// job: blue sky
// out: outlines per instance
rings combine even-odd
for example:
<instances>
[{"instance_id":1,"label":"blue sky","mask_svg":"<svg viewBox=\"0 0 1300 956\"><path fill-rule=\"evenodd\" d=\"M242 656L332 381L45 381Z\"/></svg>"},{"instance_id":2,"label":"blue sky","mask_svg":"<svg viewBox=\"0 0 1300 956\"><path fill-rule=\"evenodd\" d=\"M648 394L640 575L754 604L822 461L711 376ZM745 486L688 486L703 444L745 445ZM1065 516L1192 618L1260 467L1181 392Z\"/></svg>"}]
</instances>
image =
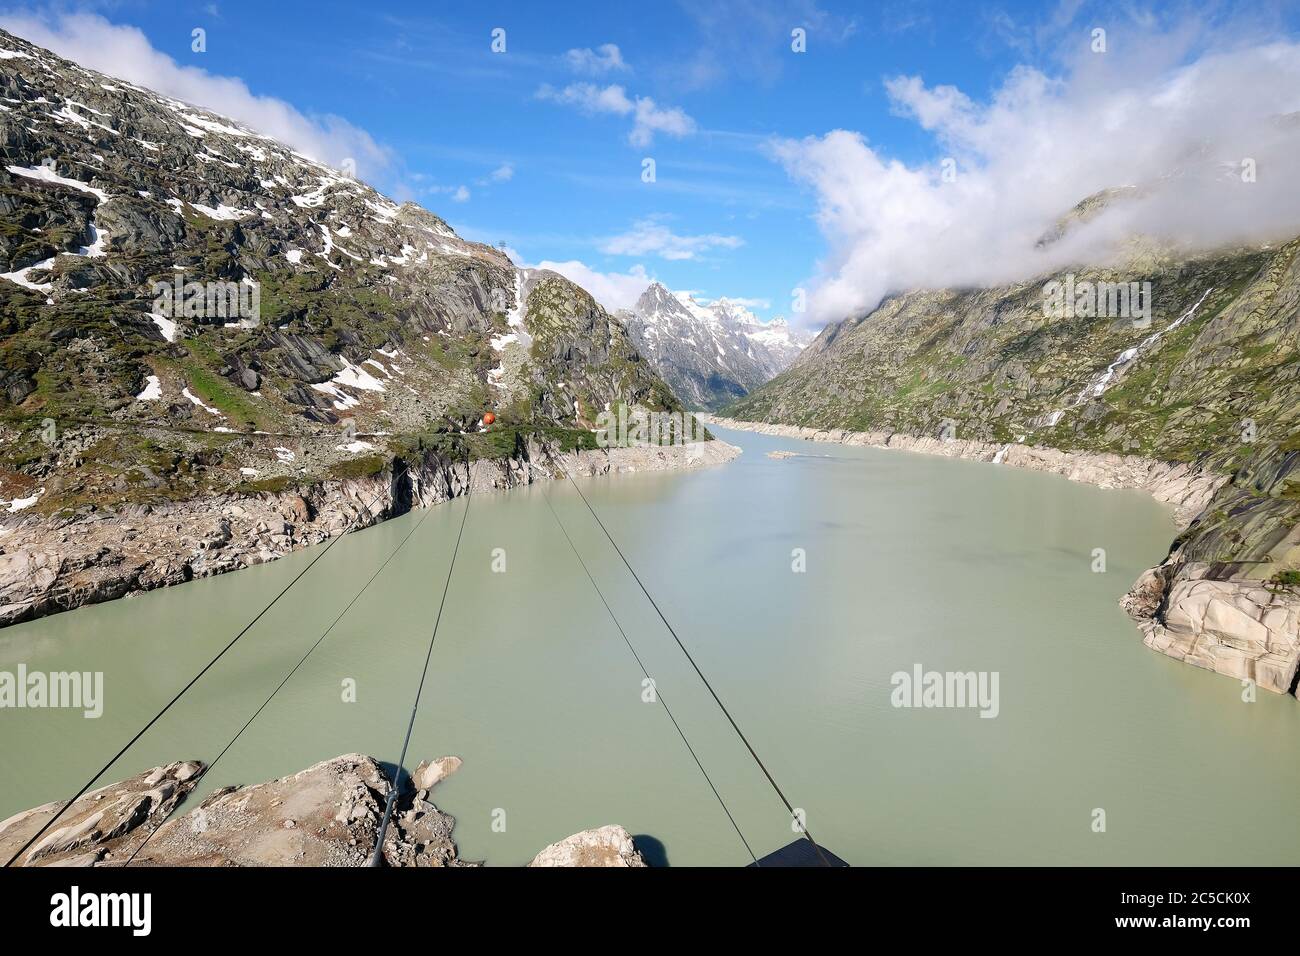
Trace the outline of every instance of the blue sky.
<instances>
[{"instance_id":1,"label":"blue sky","mask_svg":"<svg viewBox=\"0 0 1300 956\"><path fill-rule=\"evenodd\" d=\"M977 104L993 96L1022 64L1054 77L1064 59L1088 46L1090 27L1111 26L1114 43L1138 36L1139 27L1167 34L1184 14L1254 23L1261 35L1296 30L1295 4L1205 5L1153 11L1136 4L1039 3L890 0L875 4L765 0L640 3L375 3L220 0L205 2L119 2L25 6L18 9L51 22L70 11L89 11L113 26L138 28L155 52L216 77L240 78L254 96L280 99L328 131L334 116L373 139L375 151L358 158L360 176L396 198L414 200L443 216L466 238L506 243L524 263L577 260L596 273L653 275L672 288L755 300L760 317L789 313L792 290L815 276L833 238L816 217L824 193L775 154L772 143L854 130L879 158L917 168L937 162L947 148L886 90L887 79L918 76L929 90L951 84ZM807 52L791 51L791 29L807 30ZM1203 36L1179 49L1183 61L1207 47ZM192 29L206 30L206 51L192 51ZM642 182L644 159L655 161L656 182ZM490 48L496 28L505 30L505 53Z\"/></svg>"}]
</instances>

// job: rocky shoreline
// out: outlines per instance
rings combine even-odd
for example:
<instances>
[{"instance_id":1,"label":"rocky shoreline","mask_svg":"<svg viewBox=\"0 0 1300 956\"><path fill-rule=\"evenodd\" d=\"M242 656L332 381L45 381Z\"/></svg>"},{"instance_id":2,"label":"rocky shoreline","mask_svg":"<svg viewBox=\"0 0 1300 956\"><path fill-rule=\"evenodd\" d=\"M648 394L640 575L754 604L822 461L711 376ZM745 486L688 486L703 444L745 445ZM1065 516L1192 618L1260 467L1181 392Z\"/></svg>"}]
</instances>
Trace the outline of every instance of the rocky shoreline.
<instances>
[{"instance_id":1,"label":"rocky shoreline","mask_svg":"<svg viewBox=\"0 0 1300 956\"><path fill-rule=\"evenodd\" d=\"M1120 604L1135 620L1147 647L1174 658L1282 694L1296 694L1300 662L1300 600L1293 592L1267 587L1260 580L1185 558L1179 536L1162 565L1144 572ZM1143 491L1171 507L1181 533L1204 516L1231 477L1182 463L1165 462L1141 457L1055 449L1047 447L936 438L889 431L858 432L841 429L820 429L699 415L707 424L784 438L893 449L994 463L1054 474L1104 488L1129 488Z\"/></svg>"},{"instance_id":2,"label":"rocky shoreline","mask_svg":"<svg viewBox=\"0 0 1300 956\"><path fill-rule=\"evenodd\" d=\"M839 444L882 448L986 462L1060 475L1071 480L1103 488L1142 490L1172 507L1180 529L1187 527L1229 477L1197 470L1183 463L1170 463L1134 456L1063 451L1055 448L1017 444L997 444L965 439L946 439L889 431L858 432L839 429L820 429L776 424L739 421L710 415L697 416L708 424L773 436Z\"/></svg>"},{"instance_id":3,"label":"rocky shoreline","mask_svg":"<svg viewBox=\"0 0 1300 956\"><path fill-rule=\"evenodd\" d=\"M304 490L225 495L188 501L82 513L64 519L25 513L0 519L0 627L53 613L271 561L353 529L362 528L464 495L495 491L557 478L694 468L726 463L741 451L718 440L689 444L564 452L530 439L508 457L464 462L431 451L415 462L394 457L381 471L364 478L324 481Z\"/></svg>"},{"instance_id":4,"label":"rocky shoreline","mask_svg":"<svg viewBox=\"0 0 1300 956\"><path fill-rule=\"evenodd\" d=\"M16 866L368 866L372 858L392 782L373 757L347 753L316 764L296 774L264 783L216 790L191 811L172 817L173 812L194 788L206 768L199 761L182 761L159 767L82 795L16 862ZM391 867L471 867L483 864L461 860L451 834L456 821L429 801L431 789L461 766L457 757L421 763L412 776L413 789L399 794L383 843L382 860ZM645 867L645 862L624 827L606 826L577 833L545 848L528 865L534 867ZM57 812L62 803L53 802L17 814L0 823L0 856L11 859Z\"/></svg>"}]
</instances>

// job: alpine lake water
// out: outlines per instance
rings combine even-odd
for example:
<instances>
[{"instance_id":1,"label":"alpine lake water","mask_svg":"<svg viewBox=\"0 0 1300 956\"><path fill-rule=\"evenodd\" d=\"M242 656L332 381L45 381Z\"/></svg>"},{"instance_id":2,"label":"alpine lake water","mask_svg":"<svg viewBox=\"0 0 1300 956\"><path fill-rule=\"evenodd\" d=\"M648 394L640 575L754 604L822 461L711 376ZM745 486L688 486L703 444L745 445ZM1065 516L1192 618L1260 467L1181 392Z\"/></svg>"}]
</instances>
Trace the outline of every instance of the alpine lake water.
<instances>
[{"instance_id":1,"label":"alpine lake water","mask_svg":"<svg viewBox=\"0 0 1300 956\"><path fill-rule=\"evenodd\" d=\"M817 444L714 429L745 453L721 468L582 480L584 493L815 838L853 865L948 864L1221 865L1294 863L1300 856L1294 797L1300 790L1300 704L1263 690L1249 703L1239 682L1151 653L1116 602L1142 570L1159 562L1176 530L1167 509L1139 492L1101 490L1049 475L901 452ZM550 482L419 511L343 538L97 782L99 786L176 759L213 760L266 699L272 700L207 775L184 809L217 787L266 781L349 751L397 762L465 508L470 508L415 722L406 764L455 753L465 765L432 793L435 804L455 816L460 856L494 865L521 865L551 841L610 822L625 825L654 864L744 865L796 838L791 817L569 482ZM40 619L0 631L0 669L104 672L104 711L12 709L0 713L0 816L72 795L312 560L312 549L263 566ZM894 674L922 671L997 673L996 717L975 707L898 707ZM707 781L664 710L670 709L708 774ZM358 599L357 593L405 537L407 541ZM325 637L278 692L271 695L323 633ZM1105 573L1094 572L1095 548L1105 549ZM654 679L653 694L629 643Z\"/></svg>"}]
</instances>

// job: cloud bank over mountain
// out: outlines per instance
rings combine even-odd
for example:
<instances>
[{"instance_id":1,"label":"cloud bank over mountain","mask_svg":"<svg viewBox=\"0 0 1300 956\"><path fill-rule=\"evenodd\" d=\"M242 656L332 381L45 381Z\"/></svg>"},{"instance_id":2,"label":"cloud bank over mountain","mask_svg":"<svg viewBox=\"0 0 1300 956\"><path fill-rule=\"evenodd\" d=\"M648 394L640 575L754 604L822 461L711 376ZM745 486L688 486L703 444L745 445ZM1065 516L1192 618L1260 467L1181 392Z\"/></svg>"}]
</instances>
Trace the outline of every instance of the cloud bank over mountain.
<instances>
[{"instance_id":1,"label":"cloud bank over mountain","mask_svg":"<svg viewBox=\"0 0 1300 956\"><path fill-rule=\"evenodd\" d=\"M817 201L816 219L830 247L809 287L808 325L817 325L871 309L891 292L920 287L997 285L1027 279L1075 262L1109 262L1122 252L1122 239L1138 234L1200 248L1293 236L1300 222L1300 45L1286 42L1240 43L1227 49L1205 50L1195 30L1141 36L1112 30L1105 52L1092 52L1093 37L1082 30L1083 52L1073 56L1059 77L1028 66L1015 68L986 102L977 102L953 86L930 86L919 76L897 76L885 82L895 113L912 120L931 135L936 152L929 163L910 165L875 149L861 133L841 129L802 139L779 139L768 147L790 175L812 187ZM1114 188L1100 212L1076 221L1056 242L1039 243L1080 200Z\"/></svg>"},{"instance_id":2,"label":"cloud bank over mountain","mask_svg":"<svg viewBox=\"0 0 1300 956\"><path fill-rule=\"evenodd\" d=\"M654 280L642 265L636 264L624 272L602 272L578 260L557 261L544 260L529 268L547 269L556 272L585 289L603 306L611 312L632 307L644 291Z\"/></svg>"}]
</instances>

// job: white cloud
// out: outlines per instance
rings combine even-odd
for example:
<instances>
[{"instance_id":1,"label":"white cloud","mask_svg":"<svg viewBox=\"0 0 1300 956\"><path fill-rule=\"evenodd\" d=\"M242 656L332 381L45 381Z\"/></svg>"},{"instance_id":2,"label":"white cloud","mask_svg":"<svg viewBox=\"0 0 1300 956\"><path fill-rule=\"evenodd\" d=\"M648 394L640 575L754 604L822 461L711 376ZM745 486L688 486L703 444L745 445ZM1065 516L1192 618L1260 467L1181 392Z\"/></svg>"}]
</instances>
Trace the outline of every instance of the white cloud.
<instances>
[{"instance_id":1,"label":"white cloud","mask_svg":"<svg viewBox=\"0 0 1300 956\"><path fill-rule=\"evenodd\" d=\"M654 279L641 264L637 264L626 272L601 272L576 259L561 262L545 260L530 268L549 269L562 275L586 290L608 311L612 312L621 309L630 309Z\"/></svg>"},{"instance_id":2,"label":"white cloud","mask_svg":"<svg viewBox=\"0 0 1300 956\"><path fill-rule=\"evenodd\" d=\"M630 98L622 85L612 84L604 87L584 82L570 84L558 90L548 84L537 89L537 98L573 106L588 114L605 113L633 117L634 124L628 138L634 146L648 146L657 131L677 137L689 135L696 130L695 121L678 107L659 107L651 97Z\"/></svg>"},{"instance_id":3,"label":"white cloud","mask_svg":"<svg viewBox=\"0 0 1300 956\"><path fill-rule=\"evenodd\" d=\"M637 97L635 105L635 123L628 140L635 146L646 146L652 143L655 132L662 132L678 138L686 136L694 132L696 128L695 121L679 108L660 108L650 97Z\"/></svg>"},{"instance_id":4,"label":"white cloud","mask_svg":"<svg viewBox=\"0 0 1300 956\"><path fill-rule=\"evenodd\" d=\"M623 309L631 310L644 292L657 279L640 263L623 272L602 272L579 260L559 261L546 260L525 268L546 269L559 273L586 290L610 313ZM759 298L733 297L708 298L690 290L672 290L672 294L682 298L693 298L698 305L711 306L721 302L744 309L770 309L770 300ZM522 261L515 250L507 248L507 253L516 264Z\"/></svg>"},{"instance_id":5,"label":"white cloud","mask_svg":"<svg viewBox=\"0 0 1300 956\"><path fill-rule=\"evenodd\" d=\"M1169 37L1146 36L1124 45L1134 56L1086 54L1058 77L1022 66L1010 72L988 102L976 102L955 87L927 85L918 77L896 77L885 84L896 112L923 127L935 139L934 162L909 166L872 147L859 133L837 129L819 137L775 142L771 150L792 176L811 185L818 199L817 220L831 248L810 293L809 320L815 324L871 309L890 292L919 287L996 285L1032 278L1071 264L1117 261L1126 238L1139 234L1198 248L1289 237L1300 231L1300 189L1295 188L1300 127L1300 45L1284 42L1235 46L1227 52L1187 56L1194 38L1185 31ZM1075 204L1104 190L1125 186L1098 216L1074 224L1058 242L1036 245ZM1242 182L1242 162L1255 160L1257 182ZM945 181L942 162L947 157L955 161L956 181Z\"/></svg>"},{"instance_id":6,"label":"white cloud","mask_svg":"<svg viewBox=\"0 0 1300 956\"><path fill-rule=\"evenodd\" d=\"M571 84L558 90L546 83L537 92L536 96L541 99L574 106L586 113L609 113L624 115L632 112L635 107L622 86L614 84L603 87L584 82Z\"/></svg>"},{"instance_id":7,"label":"white cloud","mask_svg":"<svg viewBox=\"0 0 1300 956\"><path fill-rule=\"evenodd\" d=\"M372 173L389 165L390 155L367 132L334 115L306 116L281 99L253 94L240 78L214 75L198 67L178 65L172 58L153 48L146 36L136 27L114 24L97 15L85 13L38 13L24 11L0 13L0 27L80 64L238 120L248 126L285 143L314 159L338 167L346 157L356 161L359 174Z\"/></svg>"},{"instance_id":8,"label":"white cloud","mask_svg":"<svg viewBox=\"0 0 1300 956\"><path fill-rule=\"evenodd\" d=\"M429 174L414 172L406 175L393 191L395 199L401 200L413 197L425 197L446 196L455 202L467 202L471 197L471 192L465 184L453 185L436 183ZM486 185L488 180L478 180L479 185Z\"/></svg>"},{"instance_id":9,"label":"white cloud","mask_svg":"<svg viewBox=\"0 0 1300 956\"><path fill-rule=\"evenodd\" d=\"M606 239L601 246L602 251L609 254L634 256L655 255L667 260L684 260L697 258L701 254L717 248L735 249L743 245L743 240L736 236L713 234L686 236L674 234L668 227L653 219L644 219L636 222L628 232Z\"/></svg>"},{"instance_id":10,"label":"white cloud","mask_svg":"<svg viewBox=\"0 0 1300 956\"><path fill-rule=\"evenodd\" d=\"M566 52L565 58L570 68L575 72L593 75L598 75L614 71L624 72L630 69L622 57L619 47L612 43L605 43L593 50L589 48L571 49Z\"/></svg>"},{"instance_id":11,"label":"white cloud","mask_svg":"<svg viewBox=\"0 0 1300 956\"><path fill-rule=\"evenodd\" d=\"M512 164L508 163L504 163L491 171L488 175L475 180L477 185L486 187L496 183L501 183L510 181L514 175L514 168Z\"/></svg>"}]
</instances>

